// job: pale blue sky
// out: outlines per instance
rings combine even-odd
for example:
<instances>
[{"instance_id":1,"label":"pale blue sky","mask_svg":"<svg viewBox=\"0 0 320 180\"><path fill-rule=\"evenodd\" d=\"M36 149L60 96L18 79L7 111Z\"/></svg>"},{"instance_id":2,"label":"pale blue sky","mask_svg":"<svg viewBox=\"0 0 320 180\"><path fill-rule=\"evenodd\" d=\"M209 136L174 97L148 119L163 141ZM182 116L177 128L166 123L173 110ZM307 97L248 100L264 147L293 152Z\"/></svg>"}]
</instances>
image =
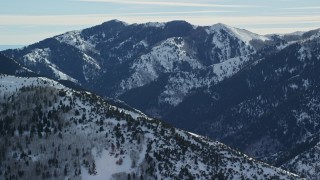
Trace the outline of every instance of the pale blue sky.
<instances>
[{"instance_id":1,"label":"pale blue sky","mask_svg":"<svg viewBox=\"0 0 320 180\"><path fill-rule=\"evenodd\" d=\"M270 0L266 1L258 0L198 0L196 1L186 0L81 0L8 0L1 2L0 10L0 44L30 44L51 36L59 34L68 31L89 27L113 19L118 19L130 23L157 22L164 22L172 20L185 20L196 25L211 25L220 22L236 27L244 28L260 34L277 33L282 33L320 28L320 0Z\"/></svg>"}]
</instances>

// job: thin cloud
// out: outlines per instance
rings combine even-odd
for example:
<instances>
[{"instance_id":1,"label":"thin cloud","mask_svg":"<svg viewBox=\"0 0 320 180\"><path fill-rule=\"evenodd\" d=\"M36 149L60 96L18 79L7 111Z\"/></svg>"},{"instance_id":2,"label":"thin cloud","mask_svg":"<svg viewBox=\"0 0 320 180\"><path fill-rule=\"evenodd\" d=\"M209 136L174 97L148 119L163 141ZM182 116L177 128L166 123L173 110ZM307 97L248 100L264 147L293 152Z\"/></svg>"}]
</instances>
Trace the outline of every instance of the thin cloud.
<instances>
[{"instance_id":1,"label":"thin cloud","mask_svg":"<svg viewBox=\"0 0 320 180\"><path fill-rule=\"evenodd\" d=\"M37 42L46 38L66 32L67 31L51 31L53 32L35 33L19 33L2 35L1 33L0 40L1 44L11 45L15 45L20 44L25 45Z\"/></svg>"},{"instance_id":2,"label":"thin cloud","mask_svg":"<svg viewBox=\"0 0 320 180\"><path fill-rule=\"evenodd\" d=\"M255 7L259 7L261 6L247 5L232 5L218 4L200 3L183 2L179 2L157 1L137 1L119 0L75 0L73 1L82 2L97 2L106 3L125 4L129 4L146 5L150 5L167 6L171 6L196 7L215 7L234 8L242 8Z\"/></svg>"},{"instance_id":3,"label":"thin cloud","mask_svg":"<svg viewBox=\"0 0 320 180\"><path fill-rule=\"evenodd\" d=\"M303 10L316 9L320 9L320 6L316 6L312 7L295 7L287 8L283 8L281 9L294 10Z\"/></svg>"},{"instance_id":4,"label":"thin cloud","mask_svg":"<svg viewBox=\"0 0 320 180\"><path fill-rule=\"evenodd\" d=\"M237 11L222 11L216 10L218 11L184 11L168 12L154 12L138 13L127 13L123 15L162 15L179 14L202 14L219 13L230 13L239 12Z\"/></svg>"},{"instance_id":5,"label":"thin cloud","mask_svg":"<svg viewBox=\"0 0 320 180\"><path fill-rule=\"evenodd\" d=\"M309 27L301 27L285 28L254 28L247 28L247 30L263 35L272 34L284 34L291 33L299 31L303 31L303 32L315 29L316 29L320 28L316 26L311 26Z\"/></svg>"},{"instance_id":6,"label":"thin cloud","mask_svg":"<svg viewBox=\"0 0 320 180\"><path fill-rule=\"evenodd\" d=\"M304 15L308 16L307 15L317 14L315 15L320 15L320 12L318 11L310 11L312 12L308 11L307 12L305 11L299 11L301 12L293 11L286 11L284 12L277 12L277 15L282 16L289 16L296 15L300 16ZM269 13L263 14L266 15L273 15L275 14L271 12Z\"/></svg>"},{"instance_id":7,"label":"thin cloud","mask_svg":"<svg viewBox=\"0 0 320 180\"><path fill-rule=\"evenodd\" d=\"M123 15L99 14L90 15L70 15L48 16L38 16L16 15L0 15L0 27L10 25L20 26L22 30L21 34L13 33L12 34L3 32L0 36L0 41L4 44L29 44L39 40L71 30L75 30L75 26L80 27L89 27L113 19L118 19L130 23L144 23L152 21L161 22L166 22L174 20L185 20L194 25L211 25L220 22L236 27L244 28L260 34L283 33L291 32L299 30L306 30L315 29L320 27L320 16L288 16L284 17L268 16L239 16L235 17L225 16L219 16L203 15L201 16L185 15L178 14L169 16L154 15L143 16L145 15L134 15L130 16L122 14ZM66 31L56 31L48 33L29 33L23 32L24 26L31 26L34 25L50 28L50 26L64 26ZM254 26L258 26L260 25L269 25L265 28L259 28L249 29L246 27ZM291 28L282 28L286 26ZM302 23L306 26L301 26Z\"/></svg>"},{"instance_id":8,"label":"thin cloud","mask_svg":"<svg viewBox=\"0 0 320 180\"><path fill-rule=\"evenodd\" d=\"M146 16L142 15L149 15L146 13L132 13L131 15L127 14L102 14L80 15L69 15L47 16L42 16L14 15L0 15L0 25L62 25L66 26L83 25L95 25L111 19L119 19L125 21L129 23L143 23L152 21L163 22L174 20L182 19L187 21L193 24L200 25L211 25L220 22L231 25L266 24L283 24L316 23L320 23L320 16L313 15L307 16L240 16L234 17L221 15L217 16L204 15L196 16L188 15L188 12L170 12L173 14L170 16L158 16L157 14ZM191 13L198 13L202 11L191 11ZM164 14L167 12L159 12L159 14ZM187 15L179 15L185 13ZM203 11L208 13L210 11Z\"/></svg>"}]
</instances>

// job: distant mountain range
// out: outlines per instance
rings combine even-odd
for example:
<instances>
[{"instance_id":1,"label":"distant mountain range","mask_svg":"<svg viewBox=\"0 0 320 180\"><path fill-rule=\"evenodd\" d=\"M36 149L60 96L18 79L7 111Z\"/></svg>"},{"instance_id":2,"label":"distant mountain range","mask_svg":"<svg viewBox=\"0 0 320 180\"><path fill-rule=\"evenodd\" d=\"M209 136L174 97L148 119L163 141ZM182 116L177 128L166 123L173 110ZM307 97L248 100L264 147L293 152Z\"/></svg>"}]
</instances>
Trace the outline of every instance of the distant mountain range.
<instances>
[{"instance_id":1,"label":"distant mountain range","mask_svg":"<svg viewBox=\"0 0 320 180\"><path fill-rule=\"evenodd\" d=\"M6 50L9 49L15 49L23 47L25 45L0 45L0 51Z\"/></svg>"},{"instance_id":2,"label":"distant mountain range","mask_svg":"<svg viewBox=\"0 0 320 180\"><path fill-rule=\"evenodd\" d=\"M319 97L318 93L319 75L319 62L320 34L319 30L283 35L271 35L263 36L241 29L222 24L216 24L212 26L195 26L183 21L176 21L165 23L127 24L121 21L113 20L94 27L78 31L73 31L47 39L20 49L2 51L6 56L15 60L23 66L33 72L50 78L70 81L104 97L109 97L122 100L129 105L140 110L148 115L162 119L177 127L219 140L256 158L297 173L309 178L320 177L319 166L317 158L320 154L317 150L319 139Z\"/></svg>"}]
</instances>

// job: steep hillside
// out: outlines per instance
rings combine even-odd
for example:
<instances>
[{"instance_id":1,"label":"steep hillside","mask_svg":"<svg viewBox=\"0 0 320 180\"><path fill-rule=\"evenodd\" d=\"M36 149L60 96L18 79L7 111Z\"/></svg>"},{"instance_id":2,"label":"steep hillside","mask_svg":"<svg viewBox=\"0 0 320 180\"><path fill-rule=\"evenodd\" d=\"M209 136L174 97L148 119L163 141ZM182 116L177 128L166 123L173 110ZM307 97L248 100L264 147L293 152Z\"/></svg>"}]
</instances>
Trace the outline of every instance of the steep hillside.
<instances>
[{"instance_id":1,"label":"steep hillside","mask_svg":"<svg viewBox=\"0 0 320 180\"><path fill-rule=\"evenodd\" d=\"M319 85L320 51L320 41L319 34L315 34L309 38L299 42L293 43L277 53L268 56L254 63L226 81L211 87L209 91L201 90L196 91L191 95L164 118L170 120L172 124L207 136L216 138L221 141L233 147L239 148L243 151L255 157L266 160L270 163L280 165L290 160L292 166L295 161L290 159L306 151L306 153L313 148L318 141L313 141L308 143L308 139L317 139L320 130L319 123L320 112L319 105ZM317 158L313 159L307 162L312 164L316 167ZM312 172L311 169L298 172L312 178L304 172Z\"/></svg>"},{"instance_id":2,"label":"steep hillside","mask_svg":"<svg viewBox=\"0 0 320 180\"><path fill-rule=\"evenodd\" d=\"M15 61L11 59L10 59L4 55L0 53L0 73L8 74L13 75L30 75L34 74L34 73L26 68L23 67Z\"/></svg>"},{"instance_id":3,"label":"steep hillside","mask_svg":"<svg viewBox=\"0 0 320 180\"><path fill-rule=\"evenodd\" d=\"M293 158L289 161L285 163L282 167L297 172L305 177L307 177L310 179L318 179L320 176L320 150L320 143L318 139L318 143L316 145Z\"/></svg>"},{"instance_id":4,"label":"steep hillside","mask_svg":"<svg viewBox=\"0 0 320 180\"><path fill-rule=\"evenodd\" d=\"M137 111L130 111L112 106L98 96L85 92L80 92L67 88L56 82L45 78L23 78L1 75L0 80L0 160L0 175L1 179L111 179L210 179L214 178L223 179L301 179L295 175L255 160L224 145L204 138L169 126L157 120L152 119Z\"/></svg>"}]
</instances>

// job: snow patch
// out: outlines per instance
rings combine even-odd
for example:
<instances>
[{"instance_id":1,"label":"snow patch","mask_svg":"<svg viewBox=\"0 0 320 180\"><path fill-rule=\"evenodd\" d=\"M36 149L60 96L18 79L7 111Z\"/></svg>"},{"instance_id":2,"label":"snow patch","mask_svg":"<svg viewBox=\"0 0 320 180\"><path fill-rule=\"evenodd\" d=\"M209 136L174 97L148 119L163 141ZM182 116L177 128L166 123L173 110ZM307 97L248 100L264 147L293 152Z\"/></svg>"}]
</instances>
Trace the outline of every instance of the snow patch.
<instances>
[{"instance_id":1,"label":"snow patch","mask_svg":"<svg viewBox=\"0 0 320 180\"><path fill-rule=\"evenodd\" d=\"M0 96L2 96L5 94L11 94L23 87L30 86L53 86L58 89L61 89L65 87L55 81L46 78L40 77L33 77L25 78L13 76L5 75L0 75Z\"/></svg>"},{"instance_id":2,"label":"snow patch","mask_svg":"<svg viewBox=\"0 0 320 180\"><path fill-rule=\"evenodd\" d=\"M84 53L83 54L83 60L87 63L88 63L92 65L97 69L100 70L101 68L99 64L96 60Z\"/></svg>"},{"instance_id":3,"label":"snow patch","mask_svg":"<svg viewBox=\"0 0 320 180\"><path fill-rule=\"evenodd\" d=\"M26 63L30 62L35 63L39 62L44 61L48 63L48 60L47 59L49 58L51 51L49 48L41 49L37 49L37 48L33 50L29 53L23 56L23 59L25 63Z\"/></svg>"},{"instance_id":4,"label":"snow patch","mask_svg":"<svg viewBox=\"0 0 320 180\"><path fill-rule=\"evenodd\" d=\"M306 59L311 59L312 55L311 54L311 50L307 47L303 46L299 49L298 54L299 52L299 57L297 57L301 60L300 61L308 60Z\"/></svg>"},{"instance_id":5,"label":"snow patch","mask_svg":"<svg viewBox=\"0 0 320 180\"><path fill-rule=\"evenodd\" d=\"M121 172L128 173L132 170L131 165L131 161L130 157L126 156L127 155L121 157L122 161L121 165L116 162L120 159L110 155L110 154L107 150L103 150L102 153L98 154L97 150L98 149L94 148L92 150L92 154L94 158L96 167L96 170L97 174L93 175L88 174L88 170L83 167L81 169L82 175L82 179L103 180L108 179L112 179L112 175Z\"/></svg>"},{"instance_id":6,"label":"snow patch","mask_svg":"<svg viewBox=\"0 0 320 180\"><path fill-rule=\"evenodd\" d=\"M81 33L83 31L71 31L66 33L55 37L59 42L68 44L74 47L75 47L80 50L85 51L85 52L89 50L90 51L94 51L95 45L93 42L88 41L84 39Z\"/></svg>"},{"instance_id":7,"label":"snow patch","mask_svg":"<svg viewBox=\"0 0 320 180\"><path fill-rule=\"evenodd\" d=\"M155 22L149 22L142 25L145 27L151 27L160 28L164 28L165 27L165 23Z\"/></svg>"},{"instance_id":8,"label":"snow patch","mask_svg":"<svg viewBox=\"0 0 320 180\"><path fill-rule=\"evenodd\" d=\"M217 83L225 79L230 77L236 73L241 69L243 65L249 61L249 59L247 56L243 56L241 57L237 57L229 59L221 63L216 64L212 65L212 71L216 76L212 78L214 79L213 81Z\"/></svg>"},{"instance_id":9,"label":"snow patch","mask_svg":"<svg viewBox=\"0 0 320 180\"><path fill-rule=\"evenodd\" d=\"M298 85L296 84L290 84L289 87L294 90L298 89Z\"/></svg>"},{"instance_id":10,"label":"snow patch","mask_svg":"<svg viewBox=\"0 0 320 180\"><path fill-rule=\"evenodd\" d=\"M192 69L200 69L204 66L200 63L194 58L188 54L185 48L185 43L183 38L169 38L160 44L160 45L153 48L150 53L143 55L131 66L132 74L127 80L123 80L120 85L122 91L129 90L138 87L140 87L153 81L158 78L160 74L165 73L176 72L180 71L180 65L184 63L188 64Z\"/></svg>"}]
</instances>

